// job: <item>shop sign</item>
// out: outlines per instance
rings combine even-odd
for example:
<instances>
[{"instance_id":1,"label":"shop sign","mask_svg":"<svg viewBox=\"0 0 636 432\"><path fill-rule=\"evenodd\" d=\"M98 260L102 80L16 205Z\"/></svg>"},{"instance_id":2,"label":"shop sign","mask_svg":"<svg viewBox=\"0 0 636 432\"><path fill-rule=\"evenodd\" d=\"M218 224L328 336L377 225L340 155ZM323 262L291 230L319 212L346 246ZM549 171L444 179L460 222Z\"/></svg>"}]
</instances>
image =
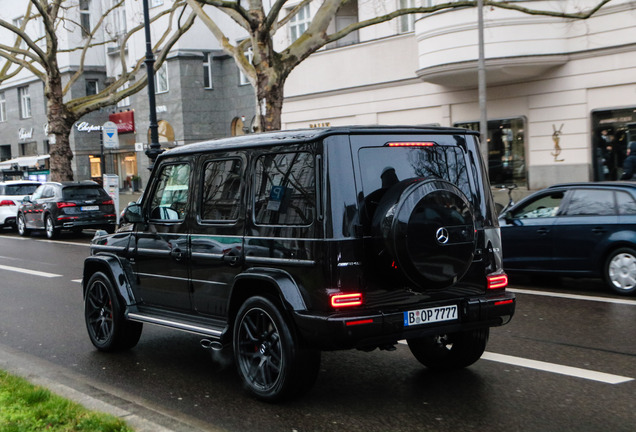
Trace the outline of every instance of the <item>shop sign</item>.
<instances>
[{"instance_id":1,"label":"shop sign","mask_svg":"<svg viewBox=\"0 0 636 432\"><path fill-rule=\"evenodd\" d=\"M89 133L95 131L101 131L103 126L99 125L93 125L86 122L75 123L76 130L80 132L85 132Z\"/></svg>"},{"instance_id":2,"label":"shop sign","mask_svg":"<svg viewBox=\"0 0 636 432\"><path fill-rule=\"evenodd\" d=\"M130 110L116 113L109 114L109 120L117 125L117 129L118 133L130 133L135 132L134 111Z\"/></svg>"},{"instance_id":3,"label":"shop sign","mask_svg":"<svg viewBox=\"0 0 636 432\"><path fill-rule=\"evenodd\" d=\"M18 139L21 141L32 139L33 133L33 128L28 129L24 128L20 128L18 131Z\"/></svg>"}]
</instances>

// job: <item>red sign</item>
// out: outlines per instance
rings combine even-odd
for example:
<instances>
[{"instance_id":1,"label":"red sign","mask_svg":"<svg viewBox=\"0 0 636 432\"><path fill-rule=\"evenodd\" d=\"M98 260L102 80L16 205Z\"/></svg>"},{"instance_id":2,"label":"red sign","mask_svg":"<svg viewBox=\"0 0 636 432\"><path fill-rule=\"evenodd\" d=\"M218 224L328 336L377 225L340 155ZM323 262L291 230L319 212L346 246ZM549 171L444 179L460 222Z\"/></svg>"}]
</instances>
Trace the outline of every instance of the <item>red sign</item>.
<instances>
[{"instance_id":1,"label":"red sign","mask_svg":"<svg viewBox=\"0 0 636 432\"><path fill-rule=\"evenodd\" d=\"M135 131L134 117L134 112L133 110L109 114L109 120L117 125L117 130L118 134L126 133L130 133Z\"/></svg>"}]
</instances>

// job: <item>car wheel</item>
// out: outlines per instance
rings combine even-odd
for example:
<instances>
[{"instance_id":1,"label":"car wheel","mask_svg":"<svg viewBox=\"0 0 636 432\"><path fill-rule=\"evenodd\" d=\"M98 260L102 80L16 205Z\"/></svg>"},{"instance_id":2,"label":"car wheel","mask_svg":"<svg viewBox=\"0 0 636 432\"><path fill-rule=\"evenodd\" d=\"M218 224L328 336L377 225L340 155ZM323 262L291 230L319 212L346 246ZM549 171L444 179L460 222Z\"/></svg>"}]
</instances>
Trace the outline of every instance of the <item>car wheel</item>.
<instances>
[{"instance_id":1,"label":"car wheel","mask_svg":"<svg viewBox=\"0 0 636 432\"><path fill-rule=\"evenodd\" d=\"M21 236L29 236L30 234L30 230L26 227L26 223L25 218L23 214L19 214L17 218L17 226L18 234Z\"/></svg>"},{"instance_id":2,"label":"car wheel","mask_svg":"<svg viewBox=\"0 0 636 432\"><path fill-rule=\"evenodd\" d=\"M609 256L606 261L604 270L605 274L605 279L610 288L619 294L628 295L636 292L636 250L629 248L621 248L612 252Z\"/></svg>"},{"instance_id":3,"label":"car wheel","mask_svg":"<svg viewBox=\"0 0 636 432\"><path fill-rule=\"evenodd\" d=\"M308 390L316 380L320 364L320 351L301 348L293 333L279 309L272 301L264 297L251 297L241 306L235 321L233 333L234 353L238 372L247 391L257 398L269 402L278 401Z\"/></svg>"},{"instance_id":4,"label":"car wheel","mask_svg":"<svg viewBox=\"0 0 636 432\"><path fill-rule=\"evenodd\" d=\"M104 273L96 272L90 278L86 289L84 310L86 327L91 341L96 348L102 351L109 352L125 350L134 347L138 342L144 326L140 323L127 321L124 317L123 311L119 300L108 277Z\"/></svg>"},{"instance_id":5,"label":"car wheel","mask_svg":"<svg viewBox=\"0 0 636 432\"><path fill-rule=\"evenodd\" d=\"M45 229L47 238L52 239L54 239L58 237L60 230L57 228L55 228L53 218L49 215L48 214L45 220Z\"/></svg>"},{"instance_id":6,"label":"car wheel","mask_svg":"<svg viewBox=\"0 0 636 432\"><path fill-rule=\"evenodd\" d=\"M476 362L482 355L485 349L489 335L489 328L476 330L431 336L406 340L411 351L418 361L430 369L441 370L457 369L466 367Z\"/></svg>"}]
</instances>

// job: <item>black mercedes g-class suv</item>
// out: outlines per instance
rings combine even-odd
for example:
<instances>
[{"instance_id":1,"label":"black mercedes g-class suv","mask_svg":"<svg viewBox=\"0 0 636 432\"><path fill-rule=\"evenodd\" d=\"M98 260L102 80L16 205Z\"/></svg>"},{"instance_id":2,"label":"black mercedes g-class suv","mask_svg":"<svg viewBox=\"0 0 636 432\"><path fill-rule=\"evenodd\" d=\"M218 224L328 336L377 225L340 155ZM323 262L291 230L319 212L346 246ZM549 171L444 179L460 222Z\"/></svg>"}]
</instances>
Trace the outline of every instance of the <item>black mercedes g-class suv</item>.
<instances>
[{"instance_id":1,"label":"black mercedes g-class suv","mask_svg":"<svg viewBox=\"0 0 636 432\"><path fill-rule=\"evenodd\" d=\"M164 152L157 158L148 186L140 202L130 204L124 214L126 222L115 234L97 233L84 266L83 287L86 326L92 343L101 351L127 350L138 343L144 322L200 334L206 347L231 347L239 374L247 390L261 400L276 401L310 388L318 375L321 350L393 348L399 340L406 340L414 356L426 367L444 369L466 367L479 359L485 349L490 327L506 324L515 312L515 296L506 292L507 277L502 268L500 231L475 132L452 128L372 126L301 130L249 135L183 146Z\"/></svg>"}]
</instances>

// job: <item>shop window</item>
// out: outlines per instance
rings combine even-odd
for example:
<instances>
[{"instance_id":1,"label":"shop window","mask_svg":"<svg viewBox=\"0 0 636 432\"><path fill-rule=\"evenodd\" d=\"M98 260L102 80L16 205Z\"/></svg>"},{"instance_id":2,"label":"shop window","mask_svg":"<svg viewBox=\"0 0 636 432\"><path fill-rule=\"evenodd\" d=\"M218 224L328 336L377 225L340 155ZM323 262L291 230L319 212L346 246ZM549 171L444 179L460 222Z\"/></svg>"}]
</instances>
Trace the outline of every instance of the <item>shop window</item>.
<instances>
[{"instance_id":1,"label":"shop window","mask_svg":"<svg viewBox=\"0 0 636 432\"><path fill-rule=\"evenodd\" d=\"M89 155L90 170L91 176L93 179L97 178L101 179L102 175L101 162L101 158L98 156Z\"/></svg>"},{"instance_id":2,"label":"shop window","mask_svg":"<svg viewBox=\"0 0 636 432\"><path fill-rule=\"evenodd\" d=\"M489 179L492 184L515 183L519 186L527 184L527 178L525 152L525 118L511 118L513 119L493 120L488 121L488 134L487 132L489 158L488 163ZM455 126L469 129L479 131L479 122L470 122L468 123L455 123Z\"/></svg>"},{"instance_id":3,"label":"shop window","mask_svg":"<svg viewBox=\"0 0 636 432\"><path fill-rule=\"evenodd\" d=\"M592 152L594 180L599 181L620 179L622 172L622 168L629 142L636 141L636 108L619 109L596 111L592 112Z\"/></svg>"}]
</instances>

